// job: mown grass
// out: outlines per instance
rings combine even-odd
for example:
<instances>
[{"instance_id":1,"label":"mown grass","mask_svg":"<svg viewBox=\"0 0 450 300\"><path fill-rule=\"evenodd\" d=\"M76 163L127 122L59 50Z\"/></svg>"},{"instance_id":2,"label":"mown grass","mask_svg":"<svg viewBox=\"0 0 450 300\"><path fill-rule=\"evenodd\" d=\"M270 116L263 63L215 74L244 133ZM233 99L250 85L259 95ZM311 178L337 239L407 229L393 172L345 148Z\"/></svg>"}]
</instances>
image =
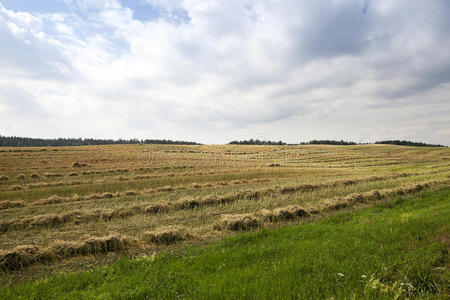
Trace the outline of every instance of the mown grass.
<instances>
[{"instance_id":1,"label":"mown grass","mask_svg":"<svg viewBox=\"0 0 450 300\"><path fill-rule=\"evenodd\" d=\"M255 225L270 228L304 222L308 218L322 217L335 209L357 209L391 199L399 194L413 195L423 189L434 190L450 184L450 152L448 148L428 148L374 145L366 145L349 147L316 145L300 146L257 146L209 145L195 146L155 145L150 148L139 145L65 147L46 151L33 148L18 152L0 152L0 175L9 178L0 182L0 285L45 277L60 271L80 271L104 264L116 262L122 257L163 251L169 248L183 248L185 244L205 242L236 234L235 230L254 230ZM126 236L138 242L116 251L95 254L69 250L67 255L55 255L55 245L82 245L92 239L103 239L108 236ZM149 232L162 232L175 226L187 227L192 237L185 242L167 246L149 239ZM4 263L16 255L18 262L29 261L23 269L21 263ZM380 192L382 197L358 198L356 194L368 195ZM307 210L310 214L300 216L296 207ZM48 177L47 174L62 174L62 177ZM241 226L247 221L253 226ZM79 176L68 176L76 171Z\"/></svg>"},{"instance_id":2,"label":"mown grass","mask_svg":"<svg viewBox=\"0 0 450 300\"><path fill-rule=\"evenodd\" d=\"M133 259L123 259L114 265L98 268L92 271L61 275L42 281L0 288L0 298L9 299L94 299L127 299L168 298L219 299L223 298L242 299L292 299L389 299L414 297L448 299L449 273L449 244L450 188L434 192L426 192L414 198L400 198L363 210L343 213L309 223L272 229L265 229L228 238L203 246L189 246L170 252L163 252L153 257L141 257Z\"/></svg>"}]
</instances>

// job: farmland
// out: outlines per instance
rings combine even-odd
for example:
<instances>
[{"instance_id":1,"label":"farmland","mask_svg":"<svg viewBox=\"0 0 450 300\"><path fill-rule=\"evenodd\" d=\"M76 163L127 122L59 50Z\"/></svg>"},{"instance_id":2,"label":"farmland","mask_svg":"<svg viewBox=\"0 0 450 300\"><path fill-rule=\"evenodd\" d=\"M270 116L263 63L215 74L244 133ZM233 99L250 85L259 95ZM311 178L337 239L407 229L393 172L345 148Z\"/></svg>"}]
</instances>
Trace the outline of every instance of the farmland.
<instances>
[{"instance_id":1,"label":"farmland","mask_svg":"<svg viewBox=\"0 0 450 300\"><path fill-rule=\"evenodd\" d=\"M385 145L327 146L319 145L297 146L181 145L107 145L97 146L33 148L0 148L0 279L3 284L47 276L56 272L85 270L101 264L112 263L125 256L142 256L194 244L201 244L259 228L272 228L307 222L343 211L363 208L399 197L409 197L424 191L431 191L450 186L450 150L446 148L408 147Z\"/></svg>"}]
</instances>

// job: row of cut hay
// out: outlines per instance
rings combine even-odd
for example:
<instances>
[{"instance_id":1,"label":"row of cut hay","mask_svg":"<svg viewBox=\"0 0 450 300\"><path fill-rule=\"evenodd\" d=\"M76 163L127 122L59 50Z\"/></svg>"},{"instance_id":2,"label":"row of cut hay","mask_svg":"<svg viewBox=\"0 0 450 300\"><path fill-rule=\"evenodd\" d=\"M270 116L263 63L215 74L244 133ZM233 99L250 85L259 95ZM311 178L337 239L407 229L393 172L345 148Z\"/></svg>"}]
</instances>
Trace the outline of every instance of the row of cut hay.
<instances>
[{"instance_id":1,"label":"row of cut hay","mask_svg":"<svg viewBox=\"0 0 450 300\"><path fill-rule=\"evenodd\" d=\"M384 198L391 198L396 196L411 195L416 194L432 186L443 184L448 184L449 180L445 179L440 180L436 180L413 184L401 186L395 188L389 189L375 190L363 193L354 193L347 196L343 198L339 198L331 200L327 200L322 203L321 208L322 211L330 211L353 206L359 202L359 203L375 201Z\"/></svg>"},{"instance_id":2,"label":"row of cut hay","mask_svg":"<svg viewBox=\"0 0 450 300\"><path fill-rule=\"evenodd\" d=\"M91 170L89 171L82 171L81 174L83 176L96 174L100 174L104 173L103 171L95 170Z\"/></svg>"},{"instance_id":3,"label":"row of cut hay","mask_svg":"<svg viewBox=\"0 0 450 300\"><path fill-rule=\"evenodd\" d=\"M270 194L268 190L258 191L247 190L243 191L234 193L230 193L223 195L218 195L210 194L197 197L190 196L184 197L178 200L174 204L174 208L183 209L190 209L202 206L224 204L239 200L251 200L258 199L264 196Z\"/></svg>"},{"instance_id":4,"label":"row of cut hay","mask_svg":"<svg viewBox=\"0 0 450 300\"><path fill-rule=\"evenodd\" d=\"M48 198L37 200L33 202L32 201L32 205L40 205L55 204L69 202L74 202L86 200L106 199L123 196L125 194L119 193L114 193L106 192L104 193L99 193L82 196L75 194L69 197L65 197L54 195Z\"/></svg>"},{"instance_id":5,"label":"row of cut hay","mask_svg":"<svg viewBox=\"0 0 450 300\"><path fill-rule=\"evenodd\" d=\"M1 201L0 204L0 210L8 209L10 208L14 208L23 207L24 205L22 201L18 200L19 201L13 201L7 200L5 201Z\"/></svg>"},{"instance_id":6,"label":"row of cut hay","mask_svg":"<svg viewBox=\"0 0 450 300\"><path fill-rule=\"evenodd\" d=\"M289 205L289 206L273 209L275 210L266 210L268 209L261 210L259 214L262 218L264 220L272 222L283 220L290 220L299 217L304 217L309 216L310 212L304 208L296 205Z\"/></svg>"},{"instance_id":7,"label":"row of cut hay","mask_svg":"<svg viewBox=\"0 0 450 300\"><path fill-rule=\"evenodd\" d=\"M0 250L0 269L4 271L10 271L19 270L30 265L37 263L48 263L58 259L66 258L98 253L115 252L123 251L136 243L136 240L130 237L116 234L112 234L104 237L93 237L81 242L73 242L57 241L48 247L39 247L35 245L28 245L18 246L10 250Z\"/></svg>"},{"instance_id":8,"label":"row of cut hay","mask_svg":"<svg viewBox=\"0 0 450 300\"><path fill-rule=\"evenodd\" d=\"M70 186L83 184L85 182L79 181L73 181L71 182L43 182L31 183L24 185L16 185L9 187L9 190L14 191L28 189L32 189L52 187ZM198 184L194 183L192 188L202 188L218 186L225 186L231 184L238 184L253 183L269 181L269 179L254 179L250 180L235 180L230 182L206 183L202 184ZM163 174L135 176L133 180L143 179L156 178L168 176L175 176L173 173L171 174ZM118 170L102 171L82 171L81 175L101 174L102 173L119 172L124 173L123 169L116 169ZM60 173L45 173L44 176L50 178L57 178L64 177L64 175ZM187 173L177 174L177 176L184 176L205 175L205 172L198 172L196 173ZM66 175L69 177L76 177L80 175L79 173L75 172L71 172ZM40 176L36 174L32 174L31 178L39 180ZM118 177L117 180L122 181L131 179L124 177ZM1 176L0 180L6 181L10 179L5 176ZM163 186L158 191L165 191ZM219 172L222 173L229 173L227 172ZM186 187L182 187L184 188L179 189L186 189Z\"/></svg>"},{"instance_id":9,"label":"row of cut hay","mask_svg":"<svg viewBox=\"0 0 450 300\"><path fill-rule=\"evenodd\" d=\"M222 215L220 222L214 225L214 229L219 230L227 229L233 231L243 231L253 229L261 226L260 219L253 214L249 213L244 214L230 214Z\"/></svg>"},{"instance_id":10,"label":"row of cut hay","mask_svg":"<svg viewBox=\"0 0 450 300\"><path fill-rule=\"evenodd\" d=\"M32 183L25 185L20 185L14 186L16 190L31 189L35 189L40 188L68 186L79 185L83 184L83 182L81 181L73 181L71 182L42 182ZM13 187L10 187L9 190L14 190Z\"/></svg>"},{"instance_id":11,"label":"row of cut hay","mask_svg":"<svg viewBox=\"0 0 450 300\"><path fill-rule=\"evenodd\" d=\"M208 195L200 197L186 197L175 202L175 206L182 209L188 209L204 205L221 204L238 200L256 200L268 196L276 196L282 194L311 191L322 188L329 187L334 187L342 185L346 186L347 185L377 180L384 180L384 177L368 177L370 178L356 179L355 180L335 181L330 183L318 184L304 184L292 186L272 188L268 188L260 190L249 190L223 195Z\"/></svg>"},{"instance_id":12,"label":"row of cut hay","mask_svg":"<svg viewBox=\"0 0 450 300\"><path fill-rule=\"evenodd\" d=\"M198 206L224 204L241 199L256 199L263 196L264 192L256 191L244 191L244 192L225 194L227 195L206 195L197 198L191 197L184 197L175 202L170 204L166 202L120 207L114 209L82 211L76 210L60 214L46 214L27 217L15 220L0 221L0 232L6 232L12 230L18 230L37 227L55 227L72 222L76 223L97 221L101 220L105 221L109 221L116 218L126 218L134 215L143 214L152 214L165 213L172 209L191 209ZM94 194L86 196L81 196L75 195L68 197L53 196L49 198L43 199L33 202L34 205L53 204L61 203L69 201L76 201L98 199L106 199L115 197L137 195L141 193L134 191L130 191L122 193L112 193ZM163 190L173 190L169 187L164 187Z\"/></svg>"},{"instance_id":13,"label":"row of cut hay","mask_svg":"<svg viewBox=\"0 0 450 300\"><path fill-rule=\"evenodd\" d=\"M72 164L72 168L78 168L86 167L90 166L86 163L75 162Z\"/></svg>"},{"instance_id":14,"label":"row of cut hay","mask_svg":"<svg viewBox=\"0 0 450 300\"><path fill-rule=\"evenodd\" d=\"M32 205L42 205L81 201L88 200L106 199L127 196L132 196L149 194L157 192L169 192L188 189L183 186L174 187L170 186L164 186L153 189L148 189L145 191L130 191L111 193L109 192L93 194L84 196L80 196L77 194L67 197L65 197L54 195L44 199L40 199L33 202ZM215 186L212 183L207 183L200 185L194 183L193 186L195 188L203 188ZM255 179L250 182L262 182L268 180L262 179ZM216 184L217 186L228 185L228 182L220 182ZM219 202L227 202L221 195ZM241 183L246 183L249 181L243 181Z\"/></svg>"},{"instance_id":15,"label":"row of cut hay","mask_svg":"<svg viewBox=\"0 0 450 300\"><path fill-rule=\"evenodd\" d=\"M172 244L179 241L183 241L195 238L196 237L190 230L185 227L181 226L168 226L160 228L155 230L146 232L144 234L145 239L153 243L158 245L162 244L167 245Z\"/></svg>"},{"instance_id":16,"label":"row of cut hay","mask_svg":"<svg viewBox=\"0 0 450 300\"><path fill-rule=\"evenodd\" d=\"M17 180L21 181L26 179L26 175L24 174L18 174L16 177ZM3 181L8 181L9 179L10 178L4 175L3 175L1 176L0 177L0 182ZM30 178L35 179L37 179L41 177L37 174L34 173L30 175Z\"/></svg>"},{"instance_id":17,"label":"row of cut hay","mask_svg":"<svg viewBox=\"0 0 450 300\"><path fill-rule=\"evenodd\" d=\"M312 214L319 214L354 206L358 203L363 203L375 201L385 198L389 198L401 195L410 195L418 193L431 186L450 183L448 179L425 182L405 186L401 186L393 189L375 190L362 193L353 193L346 196L333 199L328 199L323 201L316 207L307 208L296 205L291 205L271 210L264 209L256 214L246 213L248 214L227 214L222 216L219 222L214 225L214 229L219 230L227 229L233 231L238 231L247 230L262 226L263 221L274 222L290 220L304 217L308 217Z\"/></svg>"},{"instance_id":18,"label":"row of cut hay","mask_svg":"<svg viewBox=\"0 0 450 300\"><path fill-rule=\"evenodd\" d=\"M184 197L178 200L174 203L174 207L180 209L191 209L197 207L208 205L212 205L223 204L231 202L237 200L242 193L235 193L237 194L217 195L207 195L199 197L194 197L190 196Z\"/></svg>"},{"instance_id":19,"label":"row of cut hay","mask_svg":"<svg viewBox=\"0 0 450 300\"><path fill-rule=\"evenodd\" d=\"M101 171L95 170L85 171L81 172L81 175L108 174L115 173L123 173L139 171L163 170L174 169L194 168L194 166L184 167L173 167L165 166L167 167L141 168L132 170L124 169L107 170ZM173 177L176 175L173 173L159 173L157 174L146 174L136 175L131 179L136 180L141 180L145 179L165 177L170 176L168 177ZM177 173L176 176L185 176L206 175L210 174L212 173L200 172L185 172L181 173ZM225 171L223 172L213 172L216 174L220 173L221 174L230 173Z\"/></svg>"},{"instance_id":20,"label":"row of cut hay","mask_svg":"<svg viewBox=\"0 0 450 300\"><path fill-rule=\"evenodd\" d=\"M189 209L203 205L221 204L241 199L253 199L256 197L261 197L262 192L250 192L245 192L220 196L212 195L207 195L199 198L187 197L183 198L172 204L162 203L138 205L115 208L115 209L83 211L74 211L59 215L51 214L47 214L23 218L19 220L5 221L0 222L0 232L5 232L11 230L23 229L35 227L54 227L74 221L76 223L102 220L107 221L117 218L125 218L139 214L151 214L164 213L172 209ZM347 196L335 199L329 199L322 202L321 206L312 210L311 213L318 213L322 211L330 211L352 206L359 202L371 201L380 199L382 196L377 190L364 193L354 193ZM308 214L300 208L294 206L286 208L282 208L271 212L266 211L261 213L264 218L270 220L293 218L295 216L304 216ZM383 197L387 197L394 193L395 195L410 194L415 193L429 186L428 182L384 191Z\"/></svg>"},{"instance_id":21,"label":"row of cut hay","mask_svg":"<svg viewBox=\"0 0 450 300\"><path fill-rule=\"evenodd\" d=\"M135 215L144 214L154 214L167 212L172 208L169 204L163 203L158 203L154 204L146 204L125 206L111 209L75 210L60 214L44 214L26 217L19 219L0 221L0 233L3 233L14 230L23 230L29 228L40 228L38 227L51 228L74 222L75 225L85 222L108 221L120 218L127 218Z\"/></svg>"}]
</instances>

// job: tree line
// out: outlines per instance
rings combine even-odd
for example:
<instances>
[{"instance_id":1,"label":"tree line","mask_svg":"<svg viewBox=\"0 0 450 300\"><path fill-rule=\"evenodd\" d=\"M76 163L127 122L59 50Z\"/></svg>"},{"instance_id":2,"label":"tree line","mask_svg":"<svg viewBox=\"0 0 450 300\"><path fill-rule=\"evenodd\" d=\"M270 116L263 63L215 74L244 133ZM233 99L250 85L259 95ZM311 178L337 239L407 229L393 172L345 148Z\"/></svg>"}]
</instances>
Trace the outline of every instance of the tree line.
<instances>
[{"instance_id":1,"label":"tree line","mask_svg":"<svg viewBox=\"0 0 450 300\"><path fill-rule=\"evenodd\" d=\"M263 141L256 139L257 140L249 139L251 140L233 141L229 142L229 144L236 145L344 145L342 146L351 145L357 145L368 144L366 143L358 143L350 141L338 140L313 140L306 142L302 142L295 144L289 144L281 141L275 142L277 141ZM406 146L427 147L447 147L443 145L422 143L423 142L415 142L403 140L388 140L384 141L378 141L374 144L385 144Z\"/></svg>"},{"instance_id":2,"label":"tree line","mask_svg":"<svg viewBox=\"0 0 450 300\"><path fill-rule=\"evenodd\" d=\"M161 139L104 139L82 138L57 138L53 139L33 138L12 136L8 137L0 135L0 147L47 147L70 146L104 145L119 144L158 144L181 145L202 145L196 142ZM264 141L257 139L249 139L251 140L232 141L227 144L236 145L344 145L357 145L363 143L356 143L351 141L337 140L312 140L307 142L303 142L295 144L290 144L280 141ZM421 147L445 147L447 146L436 144L430 144L419 142L415 142L403 140L388 140L384 141L378 141L374 144L384 144Z\"/></svg>"},{"instance_id":3,"label":"tree line","mask_svg":"<svg viewBox=\"0 0 450 300\"><path fill-rule=\"evenodd\" d=\"M385 144L400 145L407 146L426 147L445 147L447 146L436 144L430 144L419 142L415 142L404 140L388 140L386 141L378 141L374 143L377 144Z\"/></svg>"},{"instance_id":4,"label":"tree line","mask_svg":"<svg viewBox=\"0 0 450 300\"><path fill-rule=\"evenodd\" d=\"M285 145L287 144L281 141L276 142L274 141L262 141L258 139L249 139L251 140L236 141L232 141L227 144L238 145Z\"/></svg>"},{"instance_id":5,"label":"tree line","mask_svg":"<svg viewBox=\"0 0 450 300\"><path fill-rule=\"evenodd\" d=\"M118 140L110 139L77 138L64 138L48 139L38 138L18 137L14 136L8 137L0 135L0 146L5 147L47 147L70 146L104 145L117 144L162 144L185 145L200 145L199 143L186 141L177 141L162 139L116 139Z\"/></svg>"},{"instance_id":6,"label":"tree line","mask_svg":"<svg viewBox=\"0 0 450 300\"><path fill-rule=\"evenodd\" d=\"M357 143L352 142L348 142L341 140L342 141L328 140L312 140L308 142L303 142L296 144L290 144L280 141L265 141L250 139L251 140L233 141L229 142L229 144L236 145L301 145L318 144L339 145L357 145Z\"/></svg>"}]
</instances>

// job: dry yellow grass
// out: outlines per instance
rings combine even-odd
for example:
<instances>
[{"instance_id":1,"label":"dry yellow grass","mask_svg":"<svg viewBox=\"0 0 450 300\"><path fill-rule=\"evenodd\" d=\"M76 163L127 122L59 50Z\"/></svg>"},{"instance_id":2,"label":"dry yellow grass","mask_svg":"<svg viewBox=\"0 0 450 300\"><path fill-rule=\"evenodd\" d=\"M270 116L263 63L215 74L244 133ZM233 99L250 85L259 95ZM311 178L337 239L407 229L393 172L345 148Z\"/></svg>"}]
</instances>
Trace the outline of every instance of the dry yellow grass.
<instances>
[{"instance_id":1,"label":"dry yellow grass","mask_svg":"<svg viewBox=\"0 0 450 300\"><path fill-rule=\"evenodd\" d=\"M175 243L175 242L188 240L194 238L194 236L186 227L176 226L169 226L167 227L159 228L155 230L144 233L144 236L151 242L157 244L163 244L167 245Z\"/></svg>"},{"instance_id":2,"label":"dry yellow grass","mask_svg":"<svg viewBox=\"0 0 450 300\"><path fill-rule=\"evenodd\" d=\"M108 261L133 253L151 252L179 241L215 238L264 226L281 226L287 222L300 222L305 219L391 199L395 197L412 195L424 190L450 185L450 150L446 148L422 148L378 145L350 146L199 146L157 145L150 147L142 145L107 145L96 146L55 148L58 151L41 151L37 148L29 148L30 152L0 152L0 233L0 280L6 280L9 270L19 270L43 262L57 269L72 256L83 262L87 254L109 252Z\"/></svg>"}]
</instances>

